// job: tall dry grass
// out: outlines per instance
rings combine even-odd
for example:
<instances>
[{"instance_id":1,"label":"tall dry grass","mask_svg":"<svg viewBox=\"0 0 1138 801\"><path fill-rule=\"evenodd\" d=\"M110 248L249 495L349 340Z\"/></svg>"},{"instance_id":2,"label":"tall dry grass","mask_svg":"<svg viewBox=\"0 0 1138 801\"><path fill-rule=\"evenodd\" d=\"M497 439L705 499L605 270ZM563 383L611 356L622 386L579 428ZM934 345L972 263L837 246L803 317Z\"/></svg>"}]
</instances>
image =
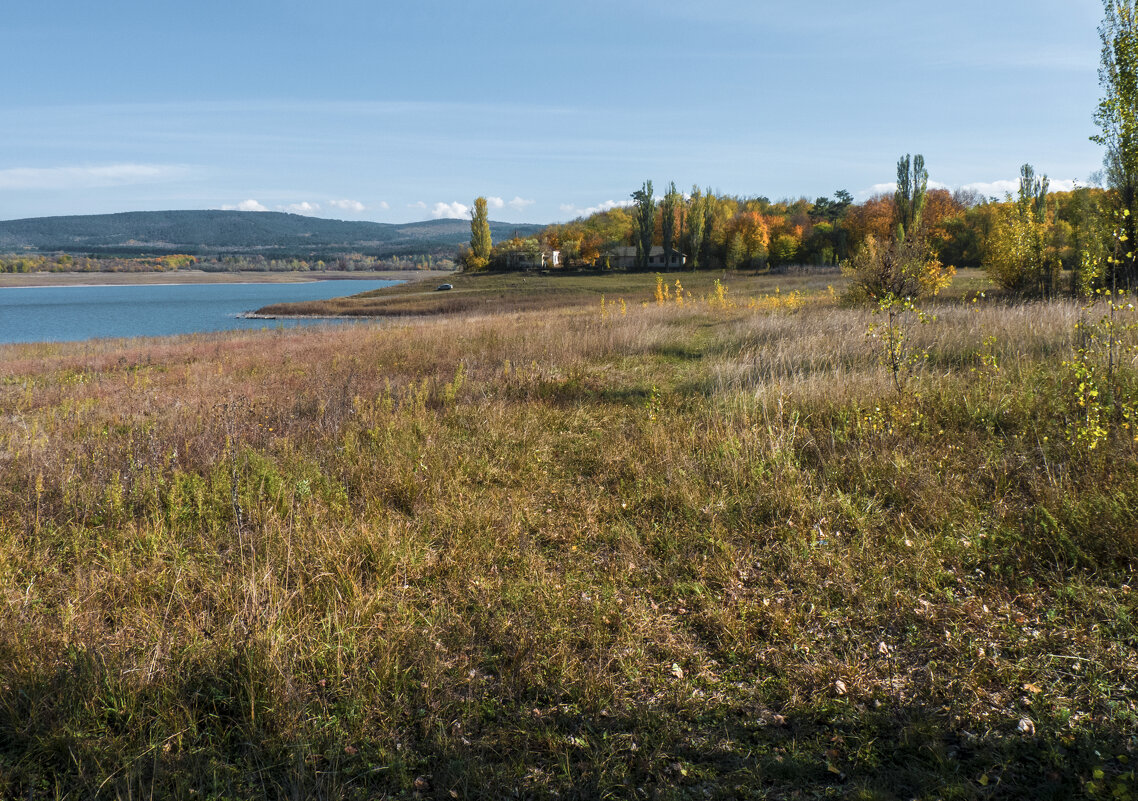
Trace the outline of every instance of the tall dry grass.
<instances>
[{"instance_id":1,"label":"tall dry grass","mask_svg":"<svg viewBox=\"0 0 1138 801\"><path fill-rule=\"evenodd\" d=\"M1135 443L1121 426L1100 453L1079 452L1066 433L1077 412L1060 361L1070 353L1075 308L1066 304L943 306L934 325L912 330L913 346L926 353L898 393L866 334L868 312L835 307L821 293L803 305L723 308L703 301L602 312L598 307L166 339L2 348L0 454L0 796L435 797L733 797L804 789L841 794L982 797L996 776L1012 796L1041 786L1054 797L1087 792L1087 781L1125 789L1135 723L1135 596L1128 584L1138 554Z\"/></svg>"}]
</instances>

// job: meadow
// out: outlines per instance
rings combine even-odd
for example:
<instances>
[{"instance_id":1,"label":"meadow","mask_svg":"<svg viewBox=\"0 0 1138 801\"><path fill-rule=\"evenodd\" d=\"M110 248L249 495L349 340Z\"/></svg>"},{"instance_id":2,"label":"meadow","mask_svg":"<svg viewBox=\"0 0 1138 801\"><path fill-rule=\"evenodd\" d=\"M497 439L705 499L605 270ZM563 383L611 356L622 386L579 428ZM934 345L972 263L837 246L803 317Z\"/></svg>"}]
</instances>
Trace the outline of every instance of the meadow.
<instances>
[{"instance_id":1,"label":"meadow","mask_svg":"<svg viewBox=\"0 0 1138 801\"><path fill-rule=\"evenodd\" d=\"M993 297L979 274L966 275L929 309L936 321L899 320L905 357L896 373L883 363L881 316L842 302L838 273L784 276L704 275L574 277L456 277L451 293L403 286L369 299L388 319L354 326L0 348L0 798L592 798L1123 799L1138 796L1138 459L1124 399L1138 397L1133 350L1112 367L1113 407L1086 388L1102 365L1078 353L1089 315L1074 301L1021 303Z\"/></svg>"}]
</instances>

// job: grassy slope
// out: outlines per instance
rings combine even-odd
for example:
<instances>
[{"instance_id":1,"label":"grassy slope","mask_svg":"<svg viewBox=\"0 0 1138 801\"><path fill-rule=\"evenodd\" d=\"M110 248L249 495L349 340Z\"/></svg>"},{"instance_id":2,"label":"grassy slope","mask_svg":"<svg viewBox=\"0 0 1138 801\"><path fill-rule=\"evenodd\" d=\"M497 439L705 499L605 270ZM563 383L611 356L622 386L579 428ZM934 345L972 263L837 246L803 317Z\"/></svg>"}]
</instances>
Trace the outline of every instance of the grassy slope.
<instances>
[{"instance_id":1,"label":"grassy slope","mask_svg":"<svg viewBox=\"0 0 1138 801\"><path fill-rule=\"evenodd\" d=\"M274 316L304 315L329 316L388 317L507 313L598 304L602 296L615 304L622 298L635 305L654 300L656 278L652 275L626 273L541 275L532 273L477 274L455 273L445 278L454 288L443 292L436 291L437 282L411 283L327 301L273 305L259 309L259 313ZM703 295L713 291L713 281L722 277L736 293L756 292L761 294L773 285L769 277L731 273L685 273L667 275L669 294L674 293L676 280L688 292ZM810 275L783 276L779 283L783 291L822 287L841 280L836 273L823 272Z\"/></svg>"},{"instance_id":2,"label":"grassy slope","mask_svg":"<svg viewBox=\"0 0 1138 801\"><path fill-rule=\"evenodd\" d=\"M272 305L259 309L258 313L270 316L347 316L371 318L506 313L596 305L602 297L618 305L620 298L633 305L654 301L656 282L655 275L616 272L599 274L567 273L544 275L534 273L452 274L445 279L454 289L436 292L437 283L427 280L324 301ZM843 281L837 271L818 270L779 276L732 272L672 273L662 277L673 300L677 281L686 292L702 297L714 293L714 281L721 280L741 303L773 292L776 288L783 292L818 292ZM979 270L965 270L957 277L953 297L987 287L989 283Z\"/></svg>"},{"instance_id":3,"label":"grassy slope","mask_svg":"<svg viewBox=\"0 0 1138 801\"><path fill-rule=\"evenodd\" d=\"M1075 306L944 303L937 322L911 333L930 355L898 395L864 335L870 315L833 305L822 278L790 302L788 279L729 279L736 309L692 297L682 306L610 302L652 295L651 276L604 285L608 308L504 298L522 311L340 328L4 348L0 455L0 797L188 797L661 797L1062 798L1132 793L1136 738L1138 492L1135 446L1125 431L1091 453L1070 446L1065 427L1079 412L1058 362L1070 352ZM585 278L565 296L578 299L596 291Z\"/></svg>"}]
</instances>

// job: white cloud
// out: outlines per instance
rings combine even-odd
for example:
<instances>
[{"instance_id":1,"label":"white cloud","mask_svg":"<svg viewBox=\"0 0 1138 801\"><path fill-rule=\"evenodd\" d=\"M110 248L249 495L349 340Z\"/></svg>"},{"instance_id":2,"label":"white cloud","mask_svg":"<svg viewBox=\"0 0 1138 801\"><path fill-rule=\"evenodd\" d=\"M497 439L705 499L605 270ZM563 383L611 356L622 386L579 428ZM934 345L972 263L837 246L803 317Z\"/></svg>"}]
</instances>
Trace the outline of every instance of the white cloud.
<instances>
[{"instance_id":1,"label":"white cloud","mask_svg":"<svg viewBox=\"0 0 1138 801\"><path fill-rule=\"evenodd\" d=\"M527 200L515 195L514 199L507 201L500 197L490 196L486 198L488 208L494 210L501 210L507 207L507 206L516 211L520 211L536 202L532 200Z\"/></svg>"},{"instance_id":2,"label":"white cloud","mask_svg":"<svg viewBox=\"0 0 1138 801\"><path fill-rule=\"evenodd\" d=\"M884 194L892 195L896 190L896 183L894 182L876 184L855 194L857 201L864 201L876 196Z\"/></svg>"},{"instance_id":3,"label":"white cloud","mask_svg":"<svg viewBox=\"0 0 1138 801\"><path fill-rule=\"evenodd\" d=\"M985 198L993 197L1002 201L1007 194L1017 195L1019 188L1019 178L1014 179L1004 179L986 182L973 182L961 185L957 187L939 182L929 181L927 186L931 189L945 189L949 191L953 191L958 188L964 190L973 191ZM879 183L857 193L856 197L860 202L882 194L891 195L896 191L896 183ZM1076 180L1060 179L1054 179L1049 181L1049 191L1062 192L1073 190L1077 185Z\"/></svg>"},{"instance_id":4,"label":"white cloud","mask_svg":"<svg viewBox=\"0 0 1138 801\"><path fill-rule=\"evenodd\" d=\"M601 203L596 206L585 208L581 208L571 204L562 204L559 209L564 213L573 217L586 217L599 212L620 208L628 207L633 205L633 201L629 200L616 201L610 200Z\"/></svg>"},{"instance_id":5,"label":"white cloud","mask_svg":"<svg viewBox=\"0 0 1138 801\"><path fill-rule=\"evenodd\" d=\"M317 214L320 210L320 205L306 201L302 202L279 206L278 209L294 214L310 216Z\"/></svg>"},{"instance_id":6,"label":"white cloud","mask_svg":"<svg viewBox=\"0 0 1138 801\"><path fill-rule=\"evenodd\" d=\"M327 205L341 210L356 213L361 213L366 210L365 205L357 200L340 199L338 200L329 200ZM380 208L385 208L387 204L383 203Z\"/></svg>"},{"instance_id":7,"label":"white cloud","mask_svg":"<svg viewBox=\"0 0 1138 801\"><path fill-rule=\"evenodd\" d=\"M37 168L13 168L0 170L0 189L62 190L159 182L184 177L190 169L182 165L138 164L125 163L99 166Z\"/></svg>"},{"instance_id":8,"label":"white cloud","mask_svg":"<svg viewBox=\"0 0 1138 801\"><path fill-rule=\"evenodd\" d=\"M378 207L380 210L385 211L390 210L390 204L385 201L379 201Z\"/></svg>"},{"instance_id":9,"label":"white cloud","mask_svg":"<svg viewBox=\"0 0 1138 801\"><path fill-rule=\"evenodd\" d=\"M991 182L975 182L963 185L963 189L975 191L985 197L995 197L1001 201L1008 194L1017 195L1019 190L1019 179L1012 180L999 180ZM1049 181L1049 191L1056 192L1072 191L1077 185L1076 180L1057 179Z\"/></svg>"},{"instance_id":10,"label":"white cloud","mask_svg":"<svg viewBox=\"0 0 1138 801\"><path fill-rule=\"evenodd\" d=\"M223 205L221 210L251 211L262 212L270 210L254 199L248 199L234 205Z\"/></svg>"},{"instance_id":11,"label":"white cloud","mask_svg":"<svg viewBox=\"0 0 1138 801\"><path fill-rule=\"evenodd\" d=\"M1019 188L1019 182L1017 178L1016 180L998 180L990 182L973 182L962 186L961 188L966 190L975 191L985 198L990 197L995 197L1000 200L1004 199L1005 195L1009 193L1016 194Z\"/></svg>"},{"instance_id":12,"label":"white cloud","mask_svg":"<svg viewBox=\"0 0 1138 801\"><path fill-rule=\"evenodd\" d=\"M425 210L428 208L427 203L420 201L414 203L408 204L408 208L411 208Z\"/></svg>"},{"instance_id":13,"label":"white cloud","mask_svg":"<svg viewBox=\"0 0 1138 801\"><path fill-rule=\"evenodd\" d=\"M431 211L431 216L436 219L451 218L464 218L469 216L471 208L459 202L455 202L450 204L439 202L434 205Z\"/></svg>"}]
</instances>

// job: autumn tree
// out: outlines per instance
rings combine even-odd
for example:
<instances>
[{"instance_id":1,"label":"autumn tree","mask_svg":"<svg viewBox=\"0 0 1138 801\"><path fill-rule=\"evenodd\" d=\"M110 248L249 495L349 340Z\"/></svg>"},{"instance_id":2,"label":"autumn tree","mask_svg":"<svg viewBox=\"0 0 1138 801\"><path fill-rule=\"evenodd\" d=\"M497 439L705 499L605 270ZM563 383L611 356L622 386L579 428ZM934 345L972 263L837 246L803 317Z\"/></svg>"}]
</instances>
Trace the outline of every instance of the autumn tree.
<instances>
[{"instance_id":1,"label":"autumn tree","mask_svg":"<svg viewBox=\"0 0 1138 801\"><path fill-rule=\"evenodd\" d=\"M474 206L471 213L471 237L469 250L465 257L465 262L468 269L475 270L485 269L489 262L492 249L492 237L488 217L488 209L486 197L477 197L474 202Z\"/></svg>"},{"instance_id":2,"label":"autumn tree","mask_svg":"<svg viewBox=\"0 0 1138 801\"><path fill-rule=\"evenodd\" d=\"M851 280L849 294L856 298L872 298L886 303L937 293L950 282L954 269L942 266L931 249L923 222L923 215L927 199L928 175L922 155L913 156L905 155L897 164L897 189L893 198L895 230L892 236L882 239L869 233L857 251L844 267Z\"/></svg>"},{"instance_id":3,"label":"autumn tree","mask_svg":"<svg viewBox=\"0 0 1138 801\"><path fill-rule=\"evenodd\" d=\"M647 271L654 235L655 211L652 182L648 180L643 184L642 188L633 192L631 196L634 202L634 216L636 223L636 268L643 271Z\"/></svg>"},{"instance_id":4,"label":"autumn tree","mask_svg":"<svg viewBox=\"0 0 1138 801\"><path fill-rule=\"evenodd\" d=\"M741 248L742 260L749 266L759 266L767 260L770 240L770 230L765 218L756 211L745 211L738 214L732 224L733 235L737 237Z\"/></svg>"},{"instance_id":5,"label":"autumn tree","mask_svg":"<svg viewBox=\"0 0 1138 801\"><path fill-rule=\"evenodd\" d=\"M1101 45L1099 80L1104 94L1093 117L1101 132L1091 139L1106 148L1104 163L1107 183L1115 193L1114 204L1122 219L1123 234L1119 239L1112 279L1131 288L1138 282L1138 249L1135 245L1138 204L1138 0L1104 0L1104 18L1099 30Z\"/></svg>"},{"instance_id":6,"label":"autumn tree","mask_svg":"<svg viewBox=\"0 0 1138 801\"><path fill-rule=\"evenodd\" d=\"M996 225L987 244L984 266L992 280L1006 289L1024 294L1052 296L1057 288L1059 269L1058 257L1049 245L1049 224L1047 208L1048 178L1036 175L1031 164L1024 164L1021 170L1018 198L1009 198L1001 209Z\"/></svg>"},{"instance_id":7,"label":"autumn tree","mask_svg":"<svg viewBox=\"0 0 1138 801\"><path fill-rule=\"evenodd\" d=\"M709 189L705 191L704 220L704 236L705 244L704 267L710 267L716 264L724 265L729 247L728 232L728 223L737 215L739 203L737 199L727 196L717 196Z\"/></svg>"},{"instance_id":8,"label":"autumn tree","mask_svg":"<svg viewBox=\"0 0 1138 801\"><path fill-rule=\"evenodd\" d=\"M848 235L849 246L855 250L871 235L880 242L895 235L895 221L896 217L895 202L892 196L882 194L869 199L863 203L850 209L842 224Z\"/></svg>"}]
</instances>

